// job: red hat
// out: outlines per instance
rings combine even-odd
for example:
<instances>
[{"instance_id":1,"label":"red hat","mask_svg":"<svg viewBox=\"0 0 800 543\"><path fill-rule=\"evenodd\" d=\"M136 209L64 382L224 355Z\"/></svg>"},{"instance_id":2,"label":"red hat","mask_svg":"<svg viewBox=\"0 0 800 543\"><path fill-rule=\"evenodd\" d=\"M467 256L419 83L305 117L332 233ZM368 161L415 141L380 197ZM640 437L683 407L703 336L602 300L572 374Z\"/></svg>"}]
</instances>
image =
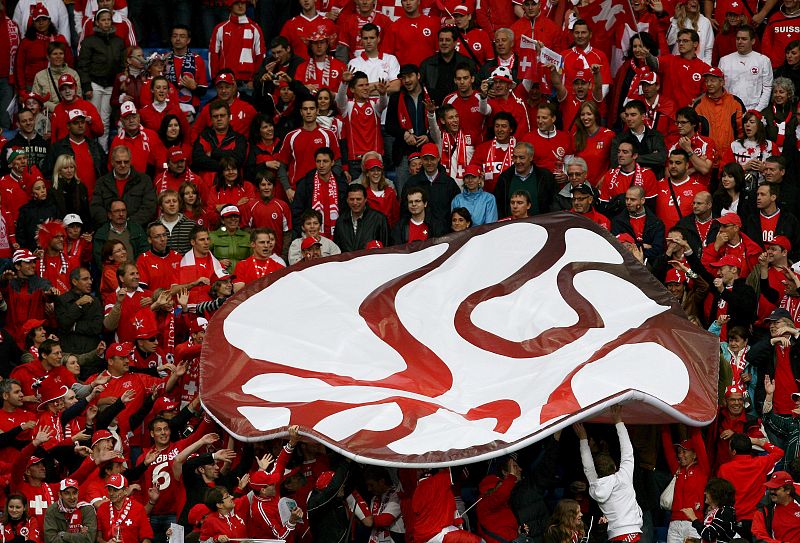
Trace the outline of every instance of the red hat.
<instances>
[{"instance_id":1,"label":"red hat","mask_svg":"<svg viewBox=\"0 0 800 543\"><path fill-rule=\"evenodd\" d=\"M725 76L721 69L717 67L711 67L705 71L703 75L706 76L712 76L717 77L723 79L725 78Z\"/></svg>"},{"instance_id":2,"label":"red hat","mask_svg":"<svg viewBox=\"0 0 800 543\"><path fill-rule=\"evenodd\" d=\"M658 77L656 73L652 71L647 71L641 75L640 79L640 83L649 84L656 84L658 81Z\"/></svg>"},{"instance_id":3,"label":"red hat","mask_svg":"<svg viewBox=\"0 0 800 543\"><path fill-rule=\"evenodd\" d=\"M41 106L44 106L45 102L47 102L50 98L50 93L44 94L46 95L41 95L37 93L32 91L23 90L20 92L23 102L29 99L33 99L40 103Z\"/></svg>"},{"instance_id":4,"label":"red hat","mask_svg":"<svg viewBox=\"0 0 800 543\"><path fill-rule=\"evenodd\" d=\"M281 474L273 472L269 473L259 470L252 474L250 478L250 486L257 491L267 486L281 483Z\"/></svg>"},{"instance_id":5,"label":"red hat","mask_svg":"<svg viewBox=\"0 0 800 543\"><path fill-rule=\"evenodd\" d=\"M480 177L481 173L481 167L476 164L471 164L464 167L463 177L470 176L476 177Z\"/></svg>"},{"instance_id":6,"label":"red hat","mask_svg":"<svg viewBox=\"0 0 800 543\"><path fill-rule=\"evenodd\" d=\"M187 519L189 523L193 526L199 526L207 515L211 513L210 509L204 504L200 503L192 507L189 512Z\"/></svg>"},{"instance_id":7,"label":"red hat","mask_svg":"<svg viewBox=\"0 0 800 543\"><path fill-rule=\"evenodd\" d=\"M182 160L186 160L186 154L181 147L171 147L168 152L168 160L171 162L177 162Z\"/></svg>"},{"instance_id":8,"label":"red hat","mask_svg":"<svg viewBox=\"0 0 800 543\"><path fill-rule=\"evenodd\" d=\"M106 484L107 487L111 487L117 489L121 489L127 487L128 483L125 477L121 474L113 474L108 477Z\"/></svg>"},{"instance_id":9,"label":"red hat","mask_svg":"<svg viewBox=\"0 0 800 543\"><path fill-rule=\"evenodd\" d=\"M578 70L575 75L573 79L573 81L581 80L586 82L591 81L591 80L584 70Z\"/></svg>"},{"instance_id":10,"label":"red hat","mask_svg":"<svg viewBox=\"0 0 800 543\"><path fill-rule=\"evenodd\" d=\"M207 330L208 321L205 318L201 317L190 319L188 325L190 333L196 333Z\"/></svg>"},{"instance_id":11,"label":"red hat","mask_svg":"<svg viewBox=\"0 0 800 543\"><path fill-rule=\"evenodd\" d=\"M40 18L50 18L49 12L45 5L41 3L37 3L36 5L31 8L31 19L35 21Z\"/></svg>"},{"instance_id":12,"label":"red hat","mask_svg":"<svg viewBox=\"0 0 800 543\"><path fill-rule=\"evenodd\" d=\"M365 249L379 249L384 247L384 245L378 240L371 240L365 245Z\"/></svg>"},{"instance_id":13,"label":"red hat","mask_svg":"<svg viewBox=\"0 0 800 543\"><path fill-rule=\"evenodd\" d=\"M53 219L48 219L40 224L37 228L36 237L36 241L39 248L44 249L48 248L53 238L60 235L66 239L67 234L63 223L61 220ZM35 180L31 185L35 184Z\"/></svg>"},{"instance_id":14,"label":"red hat","mask_svg":"<svg viewBox=\"0 0 800 543\"><path fill-rule=\"evenodd\" d=\"M439 149L435 143L426 143L421 147L420 154L421 157L429 156L433 156L439 159Z\"/></svg>"},{"instance_id":15,"label":"red hat","mask_svg":"<svg viewBox=\"0 0 800 543\"><path fill-rule=\"evenodd\" d=\"M40 398L40 403L37 408L38 411L42 411L47 403L63 398L69 391L69 387L56 380L56 378L45 378L41 383L38 389L38 393Z\"/></svg>"},{"instance_id":16,"label":"red hat","mask_svg":"<svg viewBox=\"0 0 800 543\"><path fill-rule=\"evenodd\" d=\"M791 251L792 245L789 239L786 236L780 235L767 243L767 245L776 245L787 251Z\"/></svg>"},{"instance_id":17,"label":"red hat","mask_svg":"<svg viewBox=\"0 0 800 543\"><path fill-rule=\"evenodd\" d=\"M694 447L690 439L685 439L687 440L684 440L679 443L674 444L675 447L678 447L685 450L690 450L694 451Z\"/></svg>"},{"instance_id":18,"label":"red hat","mask_svg":"<svg viewBox=\"0 0 800 543\"><path fill-rule=\"evenodd\" d=\"M73 109L68 112L68 121L72 121L79 118L86 118L86 114L83 110L79 109Z\"/></svg>"},{"instance_id":19,"label":"red hat","mask_svg":"<svg viewBox=\"0 0 800 543\"><path fill-rule=\"evenodd\" d=\"M37 256L27 249L18 249L13 253L12 260L13 263L24 262L31 262L37 260Z\"/></svg>"},{"instance_id":20,"label":"red hat","mask_svg":"<svg viewBox=\"0 0 800 543\"><path fill-rule=\"evenodd\" d=\"M220 216L224 218L225 217L236 215L241 215L239 208L235 205L230 204L223 207L220 212Z\"/></svg>"},{"instance_id":21,"label":"red hat","mask_svg":"<svg viewBox=\"0 0 800 543\"><path fill-rule=\"evenodd\" d=\"M465 4L460 4L458 5L452 9L452 14L454 15L458 14L462 15L466 15L470 14L470 7Z\"/></svg>"},{"instance_id":22,"label":"red hat","mask_svg":"<svg viewBox=\"0 0 800 543\"><path fill-rule=\"evenodd\" d=\"M368 171L374 168L384 169L384 166L382 160L378 158L370 158L365 162L364 167L364 171Z\"/></svg>"},{"instance_id":23,"label":"red hat","mask_svg":"<svg viewBox=\"0 0 800 543\"><path fill-rule=\"evenodd\" d=\"M223 72L218 74L214 81L214 84L217 85L220 83L225 83L236 86L236 82L235 78L233 74L229 72Z\"/></svg>"},{"instance_id":24,"label":"red hat","mask_svg":"<svg viewBox=\"0 0 800 543\"><path fill-rule=\"evenodd\" d=\"M73 86L73 87L77 86L76 80L72 75L68 73L64 73L59 77L58 82L58 87L59 89L64 86Z\"/></svg>"},{"instance_id":25,"label":"red hat","mask_svg":"<svg viewBox=\"0 0 800 543\"><path fill-rule=\"evenodd\" d=\"M335 474L334 471L323 471L318 477L316 481L315 486L318 490L322 490L328 487L332 480Z\"/></svg>"},{"instance_id":26,"label":"red hat","mask_svg":"<svg viewBox=\"0 0 800 543\"><path fill-rule=\"evenodd\" d=\"M770 477L766 483L764 483L764 486L771 489L775 489L786 486L794 485L794 480L788 472L784 471L775 471Z\"/></svg>"},{"instance_id":27,"label":"red hat","mask_svg":"<svg viewBox=\"0 0 800 543\"><path fill-rule=\"evenodd\" d=\"M329 36L323 32L318 31L313 33L303 40L308 43L319 42L326 42L329 40Z\"/></svg>"},{"instance_id":28,"label":"red hat","mask_svg":"<svg viewBox=\"0 0 800 543\"><path fill-rule=\"evenodd\" d=\"M737 385L733 384L728 386L725 391L725 398L727 398L735 394L744 396L744 390L740 387Z\"/></svg>"},{"instance_id":29,"label":"red hat","mask_svg":"<svg viewBox=\"0 0 800 543\"><path fill-rule=\"evenodd\" d=\"M740 227L742 226L742 221L738 214L734 213L728 213L716 219L717 222L721 225L736 225Z\"/></svg>"},{"instance_id":30,"label":"red hat","mask_svg":"<svg viewBox=\"0 0 800 543\"><path fill-rule=\"evenodd\" d=\"M143 307L134 315L133 324L135 331L134 339L144 339L151 338L158 335L158 327L155 314L149 307Z\"/></svg>"},{"instance_id":31,"label":"red hat","mask_svg":"<svg viewBox=\"0 0 800 543\"><path fill-rule=\"evenodd\" d=\"M45 320L35 319L29 319L22 325L21 329L23 337L33 330L44 325L46 322Z\"/></svg>"},{"instance_id":32,"label":"red hat","mask_svg":"<svg viewBox=\"0 0 800 543\"><path fill-rule=\"evenodd\" d=\"M69 488L73 488L78 489L80 484L74 479L70 478L66 478L61 481L59 485L59 491L63 491Z\"/></svg>"},{"instance_id":33,"label":"red hat","mask_svg":"<svg viewBox=\"0 0 800 543\"><path fill-rule=\"evenodd\" d=\"M671 283L685 283L687 280L685 273L681 271L674 268L672 268L667 271L664 283L666 284Z\"/></svg>"},{"instance_id":34,"label":"red hat","mask_svg":"<svg viewBox=\"0 0 800 543\"><path fill-rule=\"evenodd\" d=\"M118 357L126 357L130 356L134 348L132 342L123 342L119 343L112 343L106 351L106 358L108 359L115 356Z\"/></svg>"},{"instance_id":35,"label":"red hat","mask_svg":"<svg viewBox=\"0 0 800 543\"><path fill-rule=\"evenodd\" d=\"M245 0L226 0L225 5L229 7L233 6L234 4L238 2L244 3L247 1Z\"/></svg>"},{"instance_id":36,"label":"red hat","mask_svg":"<svg viewBox=\"0 0 800 543\"><path fill-rule=\"evenodd\" d=\"M489 491L497 487L498 483L500 482L500 478L496 475L489 475L484 477L479 484L479 494L485 494Z\"/></svg>"},{"instance_id":37,"label":"red hat","mask_svg":"<svg viewBox=\"0 0 800 543\"><path fill-rule=\"evenodd\" d=\"M26 468L26 469L35 464L42 462L45 459L35 456L31 456L27 463Z\"/></svg>"},{"instance_id":38,"label":"red hat","mask_svg":"<svg viewBox=\"0 0 800 543\"><path fill-rule=\"evenodd\" d=\"M230 280L236 277L235 276L230 274L225 271L220 272L215 272L215 273L211 278L211 282L213 283L218 281L229 280Z\"/></svg>"},{"instance_id":39,"label":"red hat","mask_svg":"<svg viewBox=\"0 0 800 543\"><path fill-rule=\"evenodd\" d=\"M725 255L719 260L710 264L712 267L716 267L731 266L741 269L742 263L740 259L732 255Z\"/></svg>"},{"instance_id":40,"label":"red hat","mask_svg":"<svg viewBox=\"0 0 800 543\"><path fill-rule=\"evenodd\" d=\"M127 101L121 104L120 113L120 118L124 118L128 116L137 114L137 110L135 104L131 101Z\"/></svg>"},{"instance_id":41,"label":"red hat","mask_svg":"<svg viewBox=\"0 0 800 543\"><path fill-rule=\"evenodd\" d=\"M419 152L413 152L415 153L411 153L408 157L408 160L409 162L416 159L421 159L421 156Z\"/></svg>"},{"instance_id":42,"label":"red hat","mask_svg":"<svg viewBox=\"0 0 800 543\"><path fill-rule=\"evenodd\" d=\"M103 440L109 439L114 440L114 436L107 430L98 430L93 433L92 438L91 446L93 447Z\"/></svg>"},{"instance_id":43,"label":"red hat","mask_svg":"<svg viewBox=\"0 0 800 543\"><path fill-rule=\"evenodd\" d=\"M153 404L152 413L157 414L166 411L171 411L179 409L179 406L176 402L169 398L164 396L159 396Z\"/></svg>"},{"instance_id":44,"label":"red hat","mask_svg":"<svg viewBox=\"0 0 800 543\"><path fill-rule=\"evenodd\" d=\"M315 245L320 245L321 247L321 242L317 240L312 236L307 236L309 237L304 238L302 242L301 243L301 250L306 250L310 248Z\"/></svg>"},{"instance_id":45,"label":"red hat","mask_svg":"<svg viewBox=\"0 0 800 543\"><path fill-rule=\"evenodd\" d=\"M716 8L717 12L725 14L732 13L738 15L744 15L745 11L744 2L741 0L730 0L727 2L727 6L723 7L725 3L724 1L717 1Z\"/></svg>"},{"instance_id":46,"label":"red hat","mask_svg":"<svg viewBox=\"0 0 800 543\"><path fill-rule=\"evenodd\" d=\"M626 233L621 233L616 236L617 240L621 243L627 243L634 244L635 246L636 243L634 239L630 234Z\"/></svg>"}]
</instances>

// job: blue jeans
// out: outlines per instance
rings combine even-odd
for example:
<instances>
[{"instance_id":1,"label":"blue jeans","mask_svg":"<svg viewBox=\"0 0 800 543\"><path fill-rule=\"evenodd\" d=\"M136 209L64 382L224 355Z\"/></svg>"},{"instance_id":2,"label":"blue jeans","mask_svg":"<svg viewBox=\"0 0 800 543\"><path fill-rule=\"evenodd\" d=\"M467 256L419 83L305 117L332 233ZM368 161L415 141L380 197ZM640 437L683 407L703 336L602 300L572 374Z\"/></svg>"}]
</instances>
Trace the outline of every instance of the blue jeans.
<instances>
[{"instance_id":1,"label":"blue jeans","mask_svg":"<svg viewBox=\"0 0 800 543\"><path fill-rule=\"evenodd\" d=\"M176 523L176 515L172 514L166 514L162 515L151 515L150 520L151 526L154 533L153 543L164 543L168 540L166 533L169 528L171 523Z\"/></svg>"}]
</instances>

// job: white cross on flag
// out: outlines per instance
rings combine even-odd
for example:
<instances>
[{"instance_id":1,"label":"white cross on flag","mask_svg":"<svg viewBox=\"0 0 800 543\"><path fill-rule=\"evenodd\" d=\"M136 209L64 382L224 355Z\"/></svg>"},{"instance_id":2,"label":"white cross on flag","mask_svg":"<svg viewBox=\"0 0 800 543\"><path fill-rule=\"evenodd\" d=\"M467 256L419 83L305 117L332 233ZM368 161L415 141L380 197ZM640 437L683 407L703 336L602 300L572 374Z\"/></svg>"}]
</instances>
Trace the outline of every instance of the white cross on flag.
<instances>
[{"instance_id":1,"label":"white cross on flag","mask_svg":"<svg viewBox=\"0 0 800 543\"><path fill-rule=\"evenodd\" d=\"M580 6L579 11L580 18L586 21L592 32L594 46L604 50L606 45L611 43L615 36L622 34L622 29L626 25L635 31L637 27L637 21L631 5L630 0L598 0L586 6Z\"/></svg>"},{"instance_id":2,"label":"white cross on flag","mask_svg":"<svg viewBox=\"0 0 800 543\"><path fill-rule=\"evenodd\" d=\"M517 75L519 79L526 79L532 81L538 81L537 53L534 40L526 35L521 36L518 71Z\"/></svg>"}]
</instances>

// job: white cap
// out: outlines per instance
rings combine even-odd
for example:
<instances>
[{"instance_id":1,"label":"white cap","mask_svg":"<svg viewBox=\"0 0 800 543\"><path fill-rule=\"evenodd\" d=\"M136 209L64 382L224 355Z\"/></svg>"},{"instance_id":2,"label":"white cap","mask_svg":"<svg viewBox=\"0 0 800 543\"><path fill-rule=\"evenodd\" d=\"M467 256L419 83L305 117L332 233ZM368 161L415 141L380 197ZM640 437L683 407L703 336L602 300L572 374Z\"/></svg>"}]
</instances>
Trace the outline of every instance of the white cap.
<instances>
[{"instance_id":1,"label":"white cap","mask_svg":"<svg viewBox=\"0 0 800 543\"><path fill-rule=\"evenodd\" d=\"M76 223L83 224L81 217L77 214L73 213L69 213L63 218L63 222L64 226L68 226Z\"/></svg>"}]
</instances>

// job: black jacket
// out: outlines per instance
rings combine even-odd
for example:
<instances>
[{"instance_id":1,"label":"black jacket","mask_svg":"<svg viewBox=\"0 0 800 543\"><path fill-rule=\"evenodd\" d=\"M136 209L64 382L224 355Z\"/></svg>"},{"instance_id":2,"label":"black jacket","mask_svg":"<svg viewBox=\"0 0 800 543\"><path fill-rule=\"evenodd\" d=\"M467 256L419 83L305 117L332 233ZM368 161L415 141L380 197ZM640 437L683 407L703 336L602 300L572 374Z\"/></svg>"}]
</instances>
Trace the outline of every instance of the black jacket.
<instances>
[{"instance_id":1,"label":"black jacket","mask_svg":"<svg viewBox=\"0 0 800 543\"><path fill-rule=\"evenodd\" d=\"M700 254L702 251L705 245L714 242L719 231L720 226L718 222L713 219L707 236L705 240L700 240L700 235L697 229L695 221L695 215L692 214L680 219L676 226L683 228L689 232L690 236L686 241L688 242L694 252Z\"/></svg>"},{"instance_id":2,"label":"black jacket","mask_svg":"<svg viewBox=\"0 0 800 543\"><path fill-rule=\"evenodd\" d=\"M313 170L298 181L294 199L291 204L292 216L292 222L294 227L295 237L300 237L302 222L301 217L304 212L312 207L313 197L314 177L317 170ZM344 178L333 172L331 173L337 185L338 199L338 205L340 214L349 212L346 201L348 184ZM324 217L323 222L328 219Z\"/></svg>"},{"instance_id":3,"label":"black jacket","mask_svg":"<svg viewBox=\"0 0 800 543\"><path fill-rule=\"evenodd\" d=\"M786 236L790 241L792 245L792 250L789 255L791 261L796 261L800 251L800 222L795 215L782 209L778 217L774 235L779 235ZM768 244L763 242L763 238L760 220L760 213L747 215L743 225L743 230L747 236L763 247Z\"/></svg>"},{"instance_id":4,"label":"black jacket","mask_svg":"<svg viewBox=\"0 0 800 543\"><path fill-rule=\"evenodd\" d=\"M87 187L76 179L68 183L63 180L59 180L59 187L50 190L59 208L62 209L65 215L71 213L78 214L81 218L83 222L83 231L93 231L90 207L90 202Z\"/></svg>"},{"instance_id":5,"label":"black jacket","mask_svg":"<svg viewBox=\"0 0 800 543\"><path fill-rule=\"evenodd\" d=\"M113 87L115 76L125 68L126 62L126 49L125 42L115 34L113 29L107 33L101 32L95 27L95 33L85 38L82 43L76 69L80 76L83 95L92 90L91 83L104 87Z\"/></svg>"},{"instance_id":6,"label":"black jacket","mask_svg":"<svg viewBox=\"0 0 800 543\"><path fill-rule=\"evenodd\" d=\"M442 104L446 96L456 90L454 79L456 66L463 63L467 64L472 68L473 72L477 70L475 63L472 59L456 51L452 60L447 63L438 52L424 60L420 65L420 75L424 85L428 91L432 100L437 104Z\"/></svg>"},{"instance_id":7,"label":"black jacket","mask_svg":"<svg viewBox=\"0 0 800 543\"><path fill-rule=\"evenodd\" d=\"M409 217L398 221L394 228L392 229L391 240L392 245L400 245L408 243L409 229ZM447 233L450 230L440 231L427 220L427 212L426 214L426 220L422 222L427 226L429 239L441 236Z\"/></svg>"},{"instance_id":8,"label":"black jacket","mask_svg":"<svg viewBox=\"0 0 800 543\"><path fill-rule=\"evenodd\" d=\"M219 161L224 157L228 156L234 159L240 166L244 165L247 153L247 142L245 138L229 127L227 133L220 144L212 127L207 127L200 134L194 144L192 155L192 172L217 172L219 168ZM210 148L210 156L206 154L206 149L204 145Z\"/></svg>"},{"instance_id":9,"label":"black jacket","mask_svg":"<svg viewBox=\"0 0 800 543\"><path fill-rule=\"evenodd\" d=\"M77 353L82 354L93 350L97 347L103 327L103 303L95 297L91 303L80 306L74 303L83 295L71 290L55 299L55 314L59 327L59 338L64 352Z\"/></svg>"},{"instance_id":10,"label":"black jacket","mask_svg":"<svg viewBox=\"0 0 800 543\"><path fill-rule=\"evenodd\" d=\"M665 228L663 222L649 209L645 208L646 217L642 237L642 243L653 246L642 251L646 259L653 259L664 253ZM625 232L635 239L637 238L630 222L630 217L627 210L611 218L611 233L615 236Z\"/></svg>"},{"instance_id":11,"label":"black jacket","mask_svg":"<svg viewBox=\"0 0 800 543\"><path fill-rule=\"evenodd\" d=\"M534 166L533 172L538 181L537 198L539 213L546 213L551 210L555 196L558 190L553 174L548 170ZM510 199L511 195L510 190L511 183L515 174L515 168L512 166L500 174L494 190L494 195L497 201L498 217L503 218L510 216ZM532 210L531 215L537 214Z\"/></svg>"},{"instance_id":12,"label":"black jacket","mask_svg":"<svg viewBox=\"0 0 800 543\"><path fill-rule=\"evenodd\" d=\"M52 144L43 165L42 173L51 180L56 160L60 155L65 154L74 157L76 156L70 144L68 136ZM96 178L99 178L107 172L107 156L95 139L90 138L86 138L90 154L93 160Z\"/></svg>"},{"instance_id":13,"label":"black jacket","mask_svg":"<svg viewBox=\"0 0 800 543\"><path fill-rule=\"evenodd\" d=\"M392 157L395 164L397 164L406 156L419 150L418 146L412 146L407 144L404 139L404 134L407 130L401 126L398 115L398 104L400 99L404 100L408 97L408 93L402 88L401 91L390 95L389 102L387 107L385 127L388 133L395 138L392 148ZM426 135L430 138L430 134L425 123L426 115L424 105L420 98L419 107L422 110L413 125L415 135L419 136ZM412 124L414 116L410 107L408 110L409 114L412 118Z\"/></svg>"},{"instance_id":14,"label":"black jacket","mask_svg":"<svg viewBox=\"0 0 800 543\"><path fill-rule=\"evenodd\" d=\"M58 207L57 202L52 193L48 193L46 200L32 200L20 207L19 214L16 225L16 239L20 246L29 249L33 251L37 249L36 236L38 226L46 220L51 219L62 219L64 215L63 210Z\"/></svg>"},{"instance_id":15,"label":"black jacket","mask_svg":"<svg viewBox=\"0 0 800 543\"><path fill-rule=\"evenodd\" d=\"M118 194L117 187L113 171L99 178L96 183L90 208L93 222L98 226L108 222L107 215L108 208L113 200L122 199L127 204L128 219L144 227L156 217L156 193L151 178L145 174L137 172L131 169L128 179L124 187L122 196Z\"/></svg>"},{"instance_id":16,"label":"black jacket","mask_svg":"<svg viewBox=\"0 0 800 543\"><path fill-rule=\"evenodd\" d=\"M710 291L714 297L708 321L710 323L717 319L718 310L718 304L720 299L724 300L727 304L727 313L730 317L728 324L728 330L735 326L741 326L748 330L756 318L757 302L757 296L754 289L746 283L746 278L739 278L734 281L731 289L724 289L721 293L712 284Z\"/></svg>"},{"instance_id":17,"label":"black jacket","mask_svg":"<svg viewBox=\"0 0 800 543\"><path fill-rule=\"evenodd\" d=\"M307 515L315 543L344 543L349 529L349 518L344 499L337 496L339 490L346 482L349 472L349 462L343 460L336 469L330 483L322 490L315 488L311 491L307 501Z\"/></svg>"},{"instance_id":18,"label":"black jacket","mask_svg":"<svg viewBox=\"0 0 800 543\"><path fill-rule=\"evenodd\" d=\"M426 219L436 232L449 232L451 204L453 198L461 192L457 184L453 178L447 175L440 163L437 175L432 182L428 180L424 170L408 179L403 187L400 202L407 202L407 195L410 188L422 188L428 193L428 202L426 210ZM410 216L407 206L403 205L401 209L401 221L407 220Z\"/></svg>"},{"instance_id":19,"label":"black jacket","mask_svg":"<svg viewBox=\"0 0 800 543\"><path fill-rule=\"evenodd\" d=\"M388 224L385 216L380 212L373 210L367 206L358 222L358 228L354 232L352 216L348 209L340 216L336 222L333 241L338 245L342 252L354 251L364 249L366 244L374 239L380 241L384 246L388 246L389 234Z\"/></svg>"},{"instance_id":20,"label":"black jacket","mask_svg":"<svg viewBox=\"0 0 800 543\"><path fill-rule=\"evenodd\" d=\"M41 135L37 134L30 140L26 139L22 134L18 133L4 145L2 153L0 156L0 171L4 174L9 173L9 168L7 160L10 150L16 148L25 149L28 166L35 166L39 168L45 176L49 178L52 172L45 172L42 168L50 146L49 142L44 139Z\"/></svg>"},{"instance_id":21,"label":"black jacket","mask_svg":"<svg viewBox=\"0 0 800 543\"><path fill-rule=\"evenodd\" d=\"M664 166L667 160L667 150L665 144L663 135L655 130L645 127L644 135L642 140L639 144L638 157L636 161L639 165L651 169L658 180L664 176ZM616 135L612 141L610 154L611 168L618 168L617 157L617 152L619 144L624 138L631 137L636 138L630 134L630 129L626 130Z\"/></svg>"}]
</instances>

